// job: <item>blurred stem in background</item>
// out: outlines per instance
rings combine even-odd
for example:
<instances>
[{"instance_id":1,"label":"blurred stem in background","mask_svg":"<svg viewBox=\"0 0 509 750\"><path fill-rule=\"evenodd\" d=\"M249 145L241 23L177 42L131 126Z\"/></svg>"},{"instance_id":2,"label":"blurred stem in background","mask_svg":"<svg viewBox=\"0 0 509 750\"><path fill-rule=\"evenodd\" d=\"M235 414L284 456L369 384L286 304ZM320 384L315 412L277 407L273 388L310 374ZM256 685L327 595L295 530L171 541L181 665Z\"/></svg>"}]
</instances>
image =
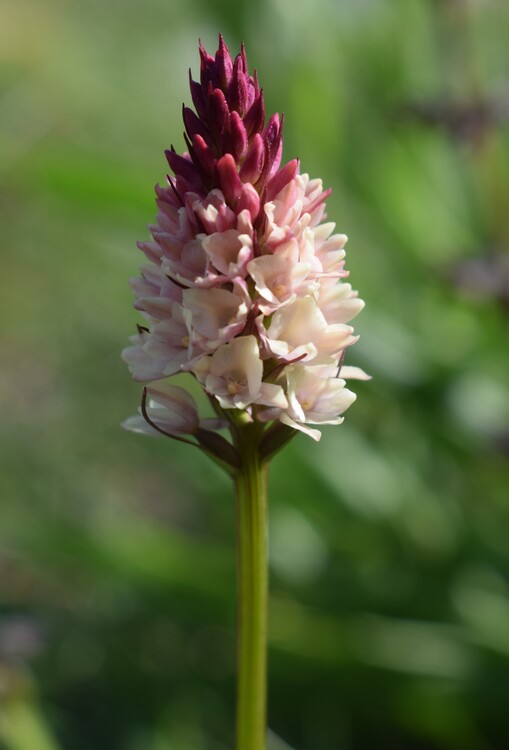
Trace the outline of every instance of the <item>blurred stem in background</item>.
<instances>
[{"instance_id":1,"label":"blurred stem in background","mask_svg":"<svg viewBox=\"0 0 509 750\"><path fill-rule=\"evenodd\" d=\"M267 539L267 463L260 460L259 443L260 425L253 423L244 425L238 432L237 447L243 461L235 482L237 513L237 568L238 584L237 607L237 713L236 722L237 750L262 750L266 747L267 617L268 593Z\"/></svg>"}]
</instances>

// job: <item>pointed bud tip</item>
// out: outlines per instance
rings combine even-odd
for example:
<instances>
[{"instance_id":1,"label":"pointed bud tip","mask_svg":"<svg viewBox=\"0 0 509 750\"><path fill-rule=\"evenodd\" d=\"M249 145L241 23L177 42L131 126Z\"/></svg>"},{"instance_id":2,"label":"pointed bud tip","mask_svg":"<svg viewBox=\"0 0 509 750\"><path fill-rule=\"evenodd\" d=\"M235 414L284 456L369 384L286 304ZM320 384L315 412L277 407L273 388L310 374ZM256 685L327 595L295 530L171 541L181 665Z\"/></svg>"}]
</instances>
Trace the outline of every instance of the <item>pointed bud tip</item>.
<instances>
[{"instance_id":1,"label":"pointed bud tip","mask_svg":"<svg viewBox=\"0 0 509 750\"><path fill-rule=\"evenodd\" d=\"M220 50L223 54L227 54L228 56L230 55L228 46L227 45L222 34L220 32L219 34L218 47L218 51Z\"/></svg>"}]
</instances>

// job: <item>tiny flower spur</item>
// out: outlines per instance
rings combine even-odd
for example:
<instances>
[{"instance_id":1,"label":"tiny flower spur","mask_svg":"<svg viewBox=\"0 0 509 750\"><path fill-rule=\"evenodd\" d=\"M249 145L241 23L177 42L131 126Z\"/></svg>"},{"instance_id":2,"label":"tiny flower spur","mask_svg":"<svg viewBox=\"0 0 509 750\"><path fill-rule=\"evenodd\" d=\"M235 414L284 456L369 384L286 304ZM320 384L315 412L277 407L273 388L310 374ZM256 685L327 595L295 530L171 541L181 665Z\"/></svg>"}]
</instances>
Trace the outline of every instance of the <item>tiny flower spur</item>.
<instances>
[{"instance_id":1,"label":"tiny flower spur","mask_svg":"<svg viewBox=\"0 0 509 750\"><path fill-rule=\"evenodd\" d=\"M331 190L324 190L321 181L300 173L298 159L281 166L283 118L274 113L266 122L263 92L255 72L250 76L244 46L233 61L221 35L214 58L200 44L200 80L189 79L194 109L182 107L187 151L179 155L172 145L165 153L171 170L166 187L156 186L158 214L150 230L152 240L138 244L148 262L131 284L136 298L134 306L146 319L122 354L135 380L145 383L139 415L127 419L122 426L134 432L170 437L199 447L235 478L239 540L237 750L263 750L266 742L266 629L267 589L266 536L266 471L269 458L300 431L319 441L321 424L341 424L343 414L356 398L346 386L345 378L369 378L360 368L343 366L345 350L357 340L349 323L365 305L345 279L349 275L344 267L346 235L334 233L335 225L325 221L325 201ZM201 385L217 417L201 419L192 395L171 383L171 377L185 371Z\"/></svg>"}]
</instances>

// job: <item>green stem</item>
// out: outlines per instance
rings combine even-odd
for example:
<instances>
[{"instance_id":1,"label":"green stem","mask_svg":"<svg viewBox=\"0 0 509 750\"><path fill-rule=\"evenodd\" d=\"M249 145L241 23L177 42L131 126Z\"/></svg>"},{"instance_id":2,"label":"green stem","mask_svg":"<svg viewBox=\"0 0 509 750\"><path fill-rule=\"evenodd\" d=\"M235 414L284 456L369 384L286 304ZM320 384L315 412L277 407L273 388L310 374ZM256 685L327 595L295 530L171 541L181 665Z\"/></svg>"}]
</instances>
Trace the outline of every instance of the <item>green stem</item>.
<instances>
[{"instance_id":1,"label":"green stem","mask_svg":"<svg viewBox=\"0 0 509 750\"><path fill-rule=\"evenodd\" d=\"M237 691L236 750L266 750L267 653L267 613L268 591L267 550L267 466L260 460L257 424L245 425L240 429L237 447L241 455L242 464L235 481L237 513L237 563L238 567L237 634Z\"/></svg>"}]
</instances>

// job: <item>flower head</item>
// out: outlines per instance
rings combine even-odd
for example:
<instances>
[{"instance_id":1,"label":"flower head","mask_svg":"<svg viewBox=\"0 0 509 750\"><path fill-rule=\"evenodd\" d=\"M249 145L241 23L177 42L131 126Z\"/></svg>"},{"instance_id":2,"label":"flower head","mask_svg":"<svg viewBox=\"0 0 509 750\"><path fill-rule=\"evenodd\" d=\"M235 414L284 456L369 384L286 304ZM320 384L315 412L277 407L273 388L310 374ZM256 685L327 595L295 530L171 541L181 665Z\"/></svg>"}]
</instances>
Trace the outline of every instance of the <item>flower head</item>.
<instances>
[{"instance_id":1,"label":"flower head","mask_svg":"<svg viewBox=\"0 0 509 750\"><path fill-rule=\"evenodd\" d=\"M189 81L194 108L183 107L187 151L179 155L172 145L166 154L172 173L165 187L156 186L158 214L150 229L152 240L139 245L149 262L131 283L136 299L134 306L146 319L123 354L135 379L148 383L144 396L150 399L141 416L127 421L125 427L139 431L142 417L149 422L148 431L185 434L207 441L209 452L221 454L221 439L213 430L241 419L258 423L267 430L279 423L319 439L320 431L307 425L338 424L355 397L340 376L368 377L356 368L342 368L345 350L357 340L349 323L364 305L346 279L344 266L346 235L334 233L334 224L325 222L325 201L331 190L324 190L321 181L300 173L297 159L281 165L283 119L274 113L266 122L263 92L255 72L250 75L244 47L233 61L222 37L214 57L200 44L200 77ZM190 373L201 385L221 419L206 424L200 421L194 404L170 383L155 383L182 371Z\"/></svg>"}]
</instances>

